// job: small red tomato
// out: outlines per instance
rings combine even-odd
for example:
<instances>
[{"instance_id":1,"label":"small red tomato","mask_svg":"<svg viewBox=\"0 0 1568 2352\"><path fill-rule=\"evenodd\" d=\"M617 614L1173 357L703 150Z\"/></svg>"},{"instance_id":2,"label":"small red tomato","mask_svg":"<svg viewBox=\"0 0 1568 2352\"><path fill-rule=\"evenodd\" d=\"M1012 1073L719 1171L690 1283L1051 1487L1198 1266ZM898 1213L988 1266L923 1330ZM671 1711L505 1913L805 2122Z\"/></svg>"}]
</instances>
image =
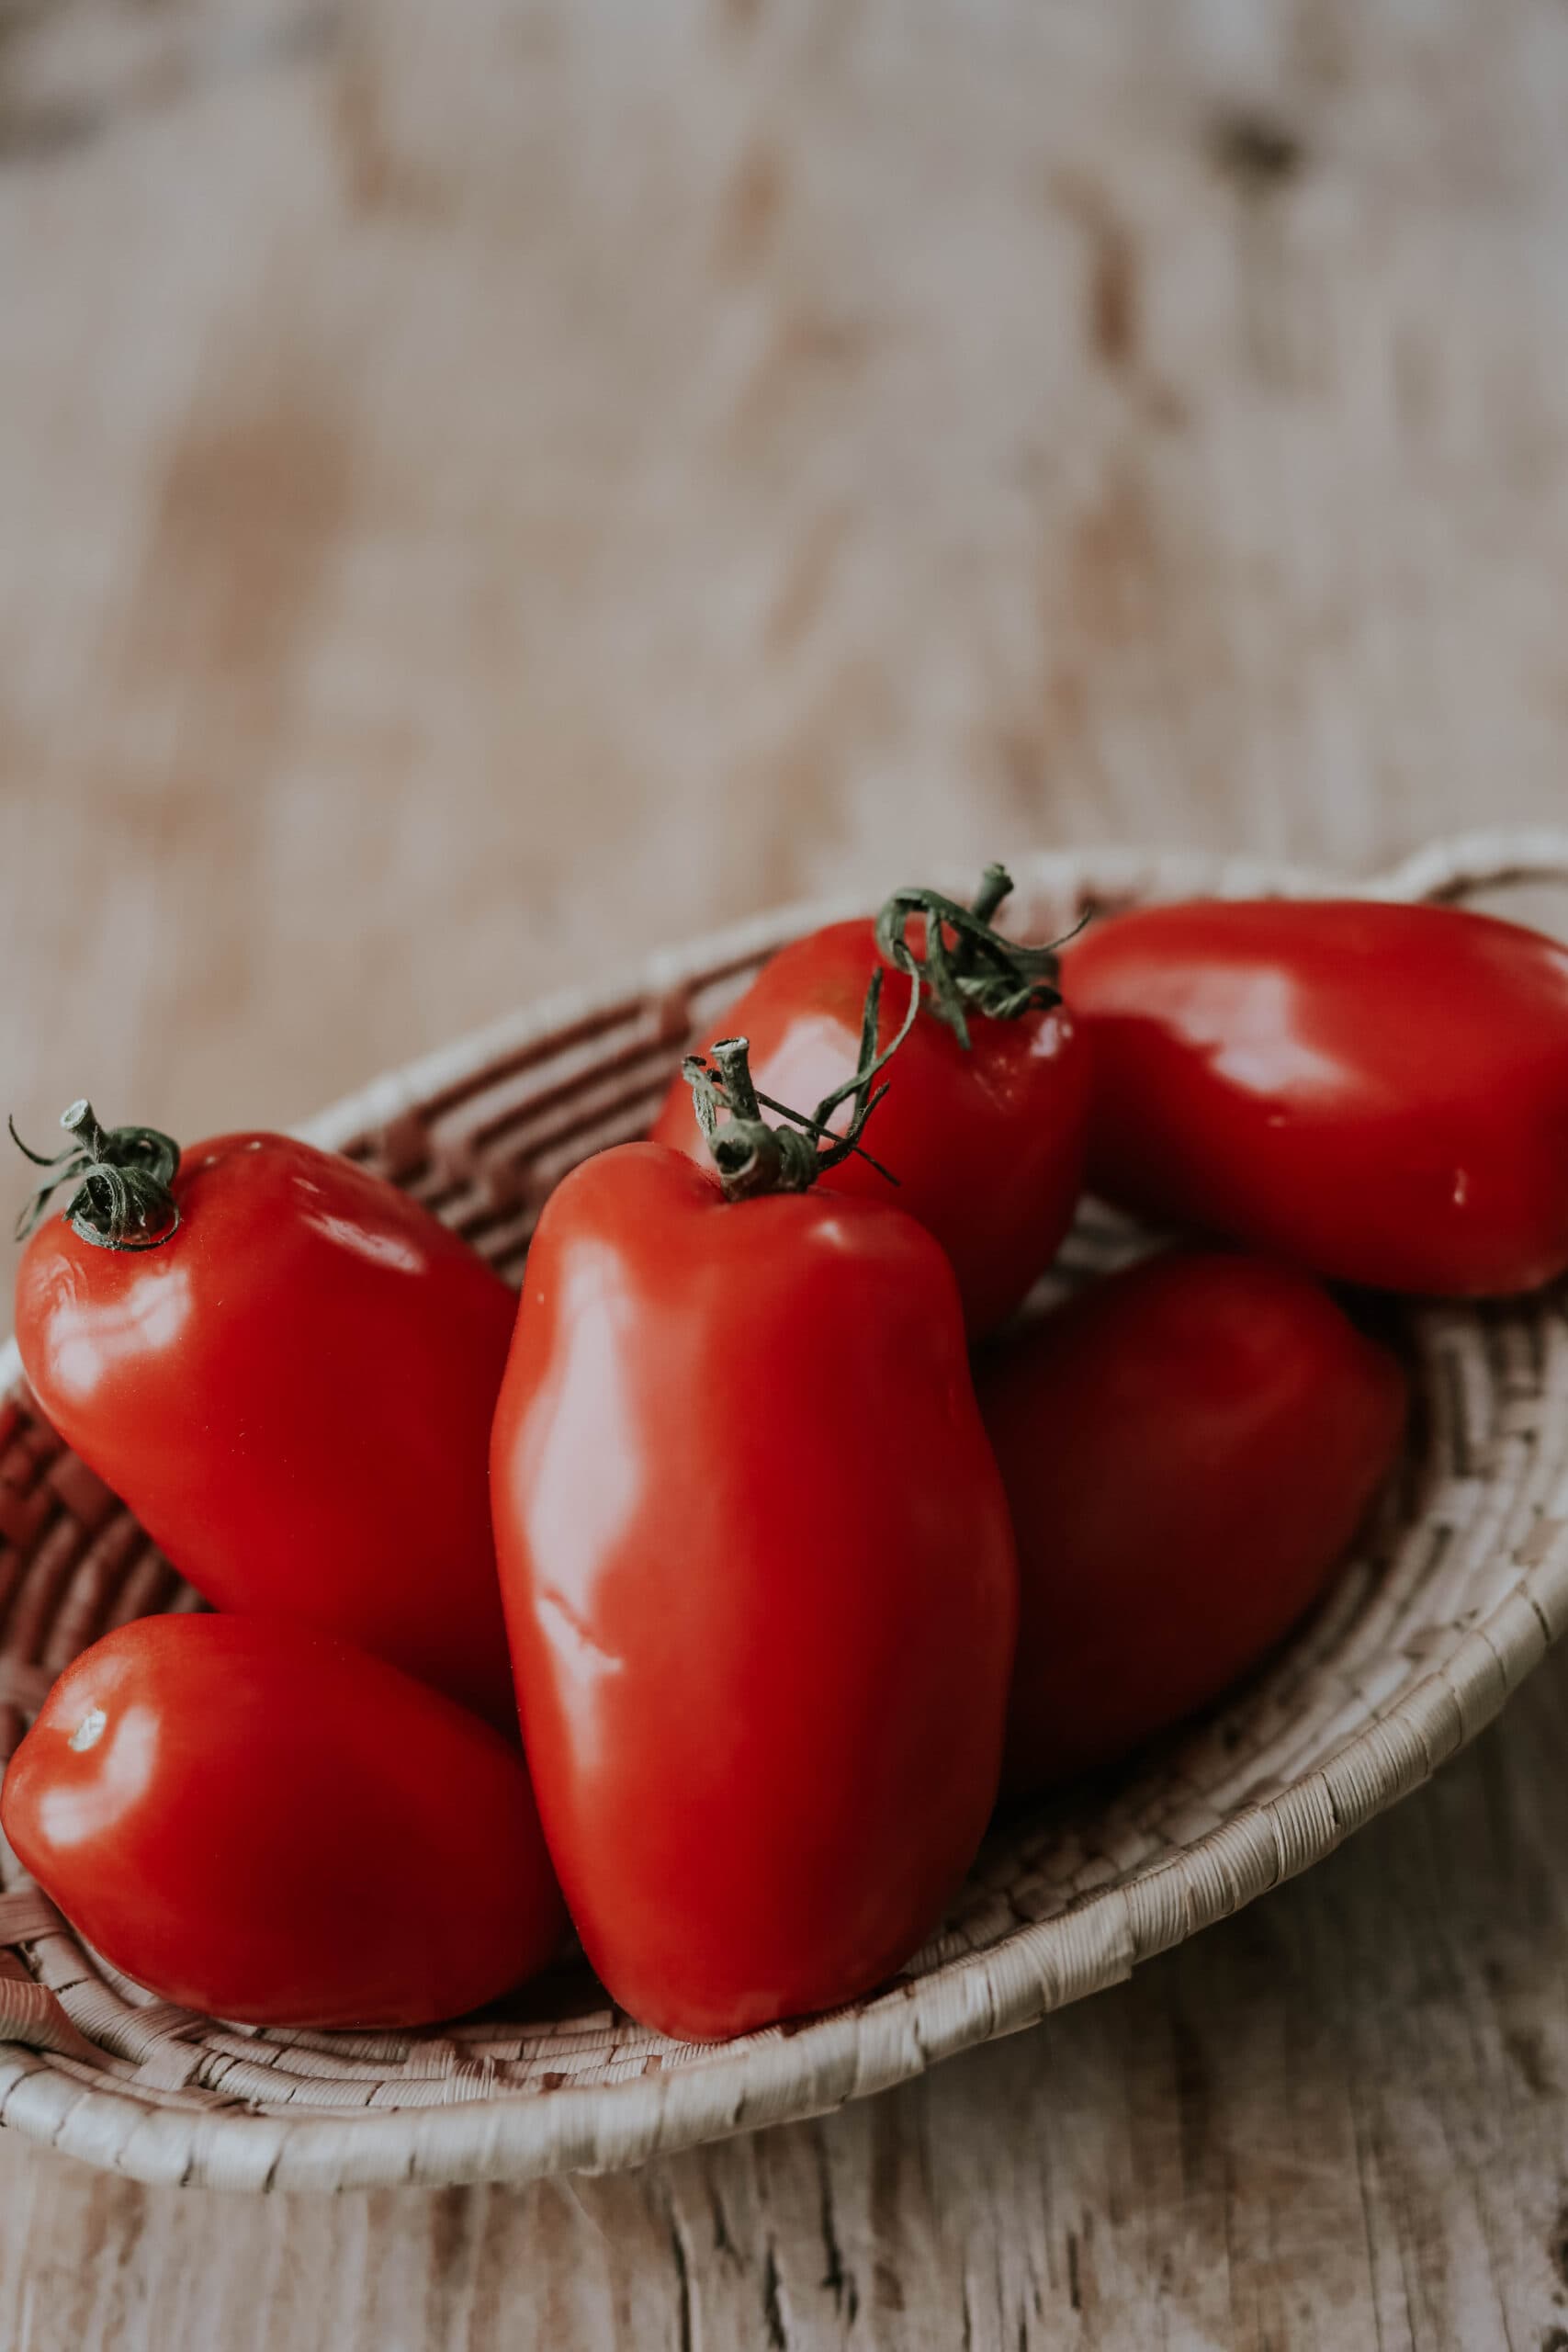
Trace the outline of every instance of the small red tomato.
<instances>
[{"instance_id":1,"label":"small red tomato","mask_svg":"<svg viewBox=\"0 0 1568 2352\"><path fill-rule=\"evenodd\" d=\"M1069 954L1065 987L1090 1033L1095 1074L1089 1176L1096 1190L1154 1218L1232 1236L1348 1282L1453 1296L1505 1295L1534 1288L1568 1268L1568 949L1529 929L1455 909L1355 900L1192 903L1135 910L1095 928Z\"/></svg>"},{"instance_id":2,"label":"small red tomato","mask_svg":"<svg viewBox=\"0 0 1568 2352\"><path fill-rule=\"evenodd\" d=\"M1327 1581L1397 1454L1405 1416L1405 1378L1393 1355L1361 1334L1311 1277L1263 1260L1177 1251L1110 1278L998 1345L978 1374L981 1408L1010 1497L1019 1553L1021 1607L1003 1787L1020 1794L1109 1760L1213 1698L1290 1628Z\"/></svg>"},{"instance_id":3,"label":"small red tomato","mask_svg":"<svg viewBox=\"0 0 1568 2352\"><path fill-rule=\"evenodd\" d=\"M0 1824L22 1862L86 1939L129 1977L168 2000L242 2022L303 2027L408 2027L452 2017L502 1994L550 1959L565 1920L517 1750L464 1709L371 1656L296 1623L206 1615L144 1618L109 1634L64 1671L5 1771Z\"/></svg>"},{"instance_id":4,"label":"small red tomato","mask_svg":"<svg viewBox=\"0 0 1568 2352\"><path fill-rule=\"evenodd\" d=\"M1001 868L992 868L972 910L920 889L897 893L877 920L838 922L793 944L773 957L729 1012L725 1027L748 1038L755 1083L762 1096L797 1103L829 1095L854 1070L863 1001L871 975L892 965L913 966L902 934L911 918L925 915L924 1004L895 1059L876 1126L876 1159L897 1181L897 1204L933 1233L953 1262L972 1337L990 1329L1013 1308L1049 1262L1070 1222L1081 1186L1089 1088L1083 1037L1050 985L1056 967L1052 950L1021 948L990 931L988 918L1010 886ZM687 1087L677 1079L652 1129L653 1137L705 1165L706 1151ZM862 1158L850 1158L821 1178L825 1190L870 1199L886 1194L886 1179ZM877 1043L890 1046L904 1012L895 987L882 1012Z\"/></svg>"},{"instance_id":5,"label":"small red tomato","mask_svg":"<svg viewBox=\"0 0 1568 2352\"><path fill-rule=\"evenodd\" d=\"M713 1174L660 1145L609 1149L572 1170L547 1202L530 1251L522 1311L495 1424L493 1481L499 1550L525 1732L548 1844L589 1958L615 1998L642 2021L692 2041L725 2037L852 1998L899 1968L935 1924L973 1856L995 1797L1016 1610L1015 1573L1004 1498L976 1411L953 1270L927 1231L887 1203L810 1192L728 1199ZM738 1186L758 1173L727 1127L716 1147Z\"/></svg>"},{"instance_id":6,"label":"small red tomato","mask_svg":"<svg viewBox=\"0 0 1568 2352\"><path fill-rule=\"evenodd\" d=\"M67 1442L130 1507L175 1566L219 1608L298 1616L346 1636L506 1725L515 1724L488 1508L487 1440L517 1305L507 1284L417 1202L348 1161L278 1134L229 1135L186 1152L148 1129L102 1130L82 1104L71 1115L82 1148L58 1180L80 1184L66 1212L38 1226L17 1271L17 1335L24 1368L45 1415Z\"/></svg>"}]
</instances>

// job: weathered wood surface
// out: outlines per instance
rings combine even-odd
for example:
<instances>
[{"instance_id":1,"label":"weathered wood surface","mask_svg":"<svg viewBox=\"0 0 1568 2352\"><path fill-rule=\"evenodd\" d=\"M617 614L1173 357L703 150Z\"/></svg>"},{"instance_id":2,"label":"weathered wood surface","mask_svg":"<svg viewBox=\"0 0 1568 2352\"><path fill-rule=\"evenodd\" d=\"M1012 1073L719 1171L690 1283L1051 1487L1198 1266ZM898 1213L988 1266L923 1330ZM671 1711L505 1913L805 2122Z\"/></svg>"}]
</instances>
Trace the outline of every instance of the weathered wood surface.
<instances>
[{"instance_id":1,"label":"weathered wood surface","mask_svg":"<svg viewBox=\"0 0 1568 2352\"><path fill-rule=\"evenodd\" d=\"M1368 867L1450 826L1567 815L1568 11L1551 0L0 0L0 942L6 1102L39 1133L75 1091L181 1131L288 1117L543 987L795 891L1042 842L1137 838L1247 846ZM0 2142L0 2342L24 2348L695 2346L1143 2346L1568 2352L1568 1660L1546 1668L1473 1755L1325 1868L1114 1994L856 2111L607 2182L308 2206L148 2193Z\"/></svg>"}]
</instances>

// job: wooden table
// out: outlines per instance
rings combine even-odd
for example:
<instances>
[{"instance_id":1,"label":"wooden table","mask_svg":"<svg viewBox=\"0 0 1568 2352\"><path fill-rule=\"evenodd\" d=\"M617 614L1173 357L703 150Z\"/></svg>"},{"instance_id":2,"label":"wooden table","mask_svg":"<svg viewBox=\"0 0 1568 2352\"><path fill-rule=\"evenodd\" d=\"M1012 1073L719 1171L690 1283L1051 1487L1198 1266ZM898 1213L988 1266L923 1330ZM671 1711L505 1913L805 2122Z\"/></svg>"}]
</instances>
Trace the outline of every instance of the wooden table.
<instances>
[{"instance_id":1,"label":"wooden table","mask_svg":"<svg viewBox=\"0 0 1568 2352\"><path fill-rule=\"evenodd\" d=\"M0 926L6 1101L38 1136L74 1093L181 1132L287 1120L463 1026L684 932L829 882L880 887L947 859L1093 838L1245 845L1364 870L1443 827L1568 816L1568 11L1545 0L0 0ZM0 2142L0 2334L15 2352L490 2347L1275 2347L1568 2348L1568 1659L1554 1663L1442 1781L1314 1873L1103 1997L854 2110L602 2182L309 2203L152 2192Z\"/></svg>"}]
</instances>

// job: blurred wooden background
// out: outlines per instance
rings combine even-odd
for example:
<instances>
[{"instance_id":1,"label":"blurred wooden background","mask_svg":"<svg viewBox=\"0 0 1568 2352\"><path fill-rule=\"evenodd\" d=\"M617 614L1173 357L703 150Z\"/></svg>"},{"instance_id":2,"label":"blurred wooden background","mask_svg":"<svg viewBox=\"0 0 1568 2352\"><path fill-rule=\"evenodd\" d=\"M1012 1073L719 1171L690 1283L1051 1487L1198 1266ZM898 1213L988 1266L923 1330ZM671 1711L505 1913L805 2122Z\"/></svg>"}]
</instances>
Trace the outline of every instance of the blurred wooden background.
<instances>
[{"instance_id":1,"label":"blurred wooden background","mask_svg":"<svg viewBox=\"0 0 1568 2352\"><path fill-rule=\"evenodd\" d=\"M1094 838L1245 845L1364 870L1443 827L1568 817L1568 13L1558 0L0 0L0 921L5 1101L39 1137L74 1093L182 1133L299 1117L381 1067L665 939L821 885L909 879L930 862ZM1568 2347L1568 1660L1546 1668L1476 1752L1324 1869L1107 1997L864 2109L605 2183L285 2206L148 2192L0 2141L0 2328L6 2346L399 2352L402 2346L946 2347Z\"/></svg>"}]
</instances>

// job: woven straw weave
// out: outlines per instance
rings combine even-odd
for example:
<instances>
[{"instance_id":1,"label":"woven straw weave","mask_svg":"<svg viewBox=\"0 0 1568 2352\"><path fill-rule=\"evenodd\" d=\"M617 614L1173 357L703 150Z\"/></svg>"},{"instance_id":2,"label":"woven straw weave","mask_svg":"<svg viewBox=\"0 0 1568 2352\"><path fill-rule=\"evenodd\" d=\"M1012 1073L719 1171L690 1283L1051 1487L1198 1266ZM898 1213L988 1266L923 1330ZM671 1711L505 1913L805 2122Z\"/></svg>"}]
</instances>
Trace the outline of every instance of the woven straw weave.
<instances>
[{"instance_id":1,"label":"woven straw weave","mask_svg":"<svg viewBox=\"0 0 1568 2352\"><path fill-rule=\"evenodd\" d=\"M716 2049L679 2046L635 2026L579 1970L444 2031L355 2036L238 2029L151 2000L85 1949L7 1853L0 1854L0 2119L75 2154L148 2180L254 2188L425 2183L626 2166L655 2152L839 2106L1089 1993L1313 1862L1472 1737L1568 1621L1568 1306L1562 1291L1484 1310L1411 1308L1404 1321L1421 1403L1408 1461L1361 1553L1308 1627L1226 1708L1122 1777L1045 1807L994 1835L943 1928L895 1985L843 2012ZM552 1003L382 1081L310 1131L408 1188L514 1276L539 1203L565 1168L645 1126L689 1038L782 941L852 907L800 908L658 960L619 992ZM137 1613L194 1603L130 1518L38 1418L11 1351L0 1362L0 1750L8 1754L52 1678L87 1642ZM1021 869L1012 921L1031 937L1065 931L1083 910L1184 895L1319 894L1335 884L1262 865L1112 854L1046 857ZM1568 878L1568 835L1478 837L1426 852L1368 894L1454 899L1497 883ZM1076 1280L1136 1250L1140 1238L1092 1209L1079 1223L1062 1270Z\"/></svg>"}]
</instances>

